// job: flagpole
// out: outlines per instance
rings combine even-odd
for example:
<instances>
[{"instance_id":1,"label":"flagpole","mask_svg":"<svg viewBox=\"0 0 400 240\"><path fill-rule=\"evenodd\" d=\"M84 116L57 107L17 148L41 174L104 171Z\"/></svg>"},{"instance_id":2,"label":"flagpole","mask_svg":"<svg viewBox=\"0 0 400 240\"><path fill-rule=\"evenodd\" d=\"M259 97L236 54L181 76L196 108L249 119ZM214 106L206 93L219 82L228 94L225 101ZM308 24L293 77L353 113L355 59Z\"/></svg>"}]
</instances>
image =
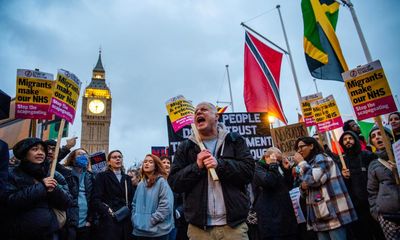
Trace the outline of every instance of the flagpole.
<instances>
[{"instance_id":1,"label":"flagpole","mask_svg":"<svg viewBox=\"0 0 400 240\"><path fill-rule=\"evenodd\" d=\"M242 26L256 34L256 35L260 37L266 41L271 44L275 47L278 48L278 49L286 54L290 54L288 52L273 42L271 41L270 40L259 33L242 22L241 25Z\"/></svg>"},{"instance_id":2,"label":"flagpole","mask_svg":"<svg viewBox=\"0 0 400 240\"><path fill-rule=\"evenodd\" d=\"M232 94L231 85L229 71L229 66L227 63L226 68L228 81L229 85L230 97L231 102L232 112L235 112L234 109L233 99Z\"/></svg>"},{"instance_id":3,"label":"flagpole","mask_svg":"<svg viewBox=\"0 0 400 240\"><path fill-rule=\"evenodd\" d=\"M366 59L368 63L372 62L372 58L363 33L361 29L360 22L359 24L358 18L354 9L354 5L352 4L350 0L342 0L343 4L347 6L349 9L353 19L357 32L363 48Z\"/></svg>"},{"instance_id":4,"label":"flagpole","mask_svg":"<svg viewBox=\"0 0 400 240\"><path fill-rule=\"evenodd\" d=\"M282 27L286 44L288 53L287 54L289 55L292 72L294 79L296 89L300 106L301 106L301 94L299 86L295 69L294 65L290 48L285 28L281 14L280 9L280 5L277 5L276 7L278 11Z\"/></svg>"},{"instance_id":5,"label":"flagpole","mask_svg":"<svg viewBox=\"0 0 400 240\"><path fill-rule=\"evenodd\" d=\"M357 16L354 9L354 5L352 4L350 0L342 0L342 1L350 10L356 29L362 45L367 62L369 63L373 61L368 47L364 36ZM380 131L383 137L383 140L387 154L389 158L389 161L393 163L394 164L396 164L392 150L391 146L391 142L386 134L382 134L385 132L382 122L382 119L380 115L376 116L374 119L379 128ZM392 169L393 174L395 178L397 184L400 184L400 181L399 176L396 169Z\"/></svg>"}]
</instances>

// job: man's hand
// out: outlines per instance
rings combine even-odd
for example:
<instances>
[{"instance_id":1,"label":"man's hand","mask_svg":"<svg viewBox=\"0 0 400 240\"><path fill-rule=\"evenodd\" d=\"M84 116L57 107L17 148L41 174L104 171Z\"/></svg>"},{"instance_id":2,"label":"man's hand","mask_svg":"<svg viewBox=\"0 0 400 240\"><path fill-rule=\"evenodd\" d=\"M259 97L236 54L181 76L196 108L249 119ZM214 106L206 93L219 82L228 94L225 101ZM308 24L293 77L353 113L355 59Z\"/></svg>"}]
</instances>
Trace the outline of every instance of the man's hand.
<instances>
[{"instance_id":1,"label":"man's hand","mask_svg":"<svg viewBox=\"0 0 400 240\"><path fill-rule=\"evenodd\" d=\"M210 156L205 159L204 159L203 163L204 165L207 169L212 168L216 168L218 164L218 163L214 156L210 154Z\"/></svg>"},{"instance_id":2,"label":"man's hand","mask_svg":"<svg viewBox=\"0 0 400 240\"><path fill-rule=\"evenodd\" d=\"M57 181L53 178L51 177L47 177L42 180L47 190L47 192L52 192L57 185Z\"/></svg>"},{"instance_id":3,"label":"man's hand","mask_svg":"<svg viewBox=\"0 0 400 240\"><path fill-rule=\"evenodd\" d=\"M73 137L71 138L66 140L66 144L65 147L69 149L73 148L76 144L76 141L78 137Z\"/></svg>"},{"instance_id":4,"label":"man's hand","mask_svg":"<svg viewBox=\"0 0 400 240\"><path fill-rule=\"evenodd\" d=\"M197 161L196 161L198 166L200 169L204 168L204 160L209 157L212 156L208 149L204 150L202 150L197 156Z\"/></svg>"},{"instance_id":5,"label":"man's hand","mask_svg":"<svg viewBox=\"0 0 400 240\"><path fill-rule=\"evenodd\" d=\"M342 176L347 179L351 178L350 177L350 173L349 169L342 169Z\"/></svg>"}]
</instances>

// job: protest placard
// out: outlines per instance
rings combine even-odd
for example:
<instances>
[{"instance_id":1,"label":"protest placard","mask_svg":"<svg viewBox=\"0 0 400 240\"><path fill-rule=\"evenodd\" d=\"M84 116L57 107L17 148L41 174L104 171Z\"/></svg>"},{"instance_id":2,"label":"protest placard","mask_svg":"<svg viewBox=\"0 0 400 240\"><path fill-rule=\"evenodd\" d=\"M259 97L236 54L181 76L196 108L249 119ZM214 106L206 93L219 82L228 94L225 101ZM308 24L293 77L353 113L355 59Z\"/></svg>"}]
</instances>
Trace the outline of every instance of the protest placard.
<instances>
[{"instance_id":1,"label":"protest placard","mask_svg":"<svg viewBox=\"0 0 400 240\"><path fill-rule=\"evenodd\" d=\"M80 91L81 81L72 73L62 69L59 69L58 72L56 82L53 93L50 107L49 111L66 120L71 123L73 123L75 115Z\"/></svg>"},{"instance_id":2,"label":"protest placard","mask_svg":"<svg viewBox=\"0 0 400 240\"><path fill-rule=\"evenodd\" d=\"M193 107L191 102L185 99L184 96L180 95L179 96L171 98L166 102L166 106L169 117L173 128L175 132L178 131L185 126L190 124L193 123L194 115L194 107Z\"/></svg>"},{"instance_id":3,"label":"protest placard","mask_svg":"<svg viewBox=\"0 0 400 240\"><path fill-rule=\"evenodd\" d=\"M317 130L321 133L339 128L343 126L343 122L337 105L335 100L333 96L329 95L328 97L312 102L311 103L314 119L317 125Z\"/></svg>"},{"instance_id":4,"label":"protest placard","mask_svg":"<svg viewBox=\"0 0 400 240\"><path fill-rule=\"evenodd\" d=\"M258 160L263 156L264 150L272 146L272 139L268 121L268 113L249 113L224 113L220 116L219 121L225 125L228 131L232 132L236 132L245 138L247 144L254 159ZM169 143L169 147L170 155L174 155L175 152L178 146L183 140L188 139L191 133L191 129L190 125L183 128L176 132L172 129L168 116L167 119L168 133Z\"/></svg>"},{"instance_id":5,"label":"protest placard","mask_svg":"<svg viewBox=\"0 0 400 240\"><path fill-rule=\"evenodd\" d=\"M322 99L322 93L318 92L320 93L317 93L302 97L301 103L301 107L303 115L304 122L307 128L308 127L316 125L315 121L314 121L312 109L310 103L314 101Z\"/></svg>"},{"instance_id":6,"label":"protest placard","mask_svg":"<svg viewBox=\"0 0 400 240\"><path fill-rule=\"evenodd\" d=\"M48 113L52 95L53 79L53 74L33 70L23 69L17 69L16 88L15 114L15 118L30 119L52 119L52 114Z\"/></svg>"},{"instance_id":7,"label":"protest placard","mask_svg":"<svg viewBox=\"0 0 400 240\"><path fill-rule=\"evenodd\" d=\"M308 133L306 127L304 123L295 123L297 124L293 124L281 127L271 129L272 136L273 142L275 147L279 148L282 152L284 157L288 159L291 163L293 157L295 153L294 149L296 140L300 137L308 136Z\"/></svg>"},{"instance_id":8,"label":"protest placard","mask_svg":"<svg viewBox=\"0 0 400 240\"><path fill-rule=\"evenodd\" d=\"M168 146L152 146L151 148L151 152L152 154L157 156L160 157L165 156L169 156L168 150Z\"/></svg>"},{"instance_id":9,"label":"protest placard","mask_svg":"<svg viewBox=\"0 0 400 240\"><path fill-rule=\"evenodd\" d=\"M362 120L391 112L398 111L395 103L387 80L383 69L379 60L366 64L346 72L342 73L343 78L345 81L345 85L358 120Z\"/></svg>"},{"instance_id":10,"label":"protest placard","mask_svg":"<svg viewBox=\"0 0 400 240\"><path fill-rule=\"evenodd\" d=\"M103 151L99 151L101 152L97 152L90 155L90 160L92 171L93 173L97 173L105 171L107 167L106 156L105 152Z\"/></svg>"}]
</instances>

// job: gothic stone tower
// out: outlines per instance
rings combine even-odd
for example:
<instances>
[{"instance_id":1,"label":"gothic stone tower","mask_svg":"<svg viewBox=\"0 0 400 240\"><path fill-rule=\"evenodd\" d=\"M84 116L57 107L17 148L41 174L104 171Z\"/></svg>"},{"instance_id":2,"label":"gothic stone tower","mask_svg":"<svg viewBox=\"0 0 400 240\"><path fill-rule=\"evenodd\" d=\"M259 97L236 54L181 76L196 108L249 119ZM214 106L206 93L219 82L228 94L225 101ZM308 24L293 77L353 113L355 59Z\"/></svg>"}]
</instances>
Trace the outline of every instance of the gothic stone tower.
<instances>
[{"instance_id":1,"label":"gothic stone tower","mask_svg":"<svg viewBox=\"0 0 400 240\"><path fill-rule=\"evenodd\" d=\"M81 138L81 147L87 150L90 154L96 152L104 150L107 154L109 150L109 128L110 130L112 99L110 90L106 84L105 79L105 71L102 64L101 56L101 52L100 50L98 60L93 72L92 78L90 84L86 87L82 102L82 113L81 117L82 121Z\"/></svg>"}]
</instances>

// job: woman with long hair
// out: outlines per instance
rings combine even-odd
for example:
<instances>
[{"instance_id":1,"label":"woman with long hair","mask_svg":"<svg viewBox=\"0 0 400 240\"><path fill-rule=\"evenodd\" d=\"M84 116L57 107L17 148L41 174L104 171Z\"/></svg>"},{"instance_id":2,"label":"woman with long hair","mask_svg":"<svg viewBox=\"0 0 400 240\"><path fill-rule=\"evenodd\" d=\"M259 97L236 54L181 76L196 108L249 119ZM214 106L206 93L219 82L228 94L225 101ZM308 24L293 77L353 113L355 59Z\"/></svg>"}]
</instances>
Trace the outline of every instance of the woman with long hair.
<instances>
[{"instance_id":1,"label":"woman with long hair","mask_svg":"<svg viewBox=\"0 0 400 240\"><path fill-rule=\"evenodd\" d=\"M174 199L172 191L169 186L167 180L167 173L160 159L156 156L151 154L147 154L142 164L141 171L142 179L137 188L132 203L132 209L133 235L139 239L167 240L170 232L174 228L173 213L173 207Z\"/></svg>"},{"instance_id":2,"label":"woman with long hair","mask_svg":"<svg viewBox=\"0 0 400 240\"><path fill-rule=\"evenodd\" d=\"M107 162L108 166L106 171L96 174L95 186L94 201L95 207L99 216L99 229L97 229L97 239L114 240L124 240L129 239L129 236L132 230L132 226L129 215L122 219L117 216L119 211L127 206L130 207L132 198L132 186L130 177L125 174L123 164L123 156L121 150L112 150L107 157Z\"/></svg>"},{"instance_id":3,"label":"woman with long hair","mask_svg":"<svg viewBox=\"0 0 400 240\"><path fill-rule=\"evenodd\" d=\"M71 170L71 178L74 183L73 185L77 186L74 191L70 190L74 200L74 206L67 210L67 220L70 229L74 231L69 230L68 239L80 239L84 240L90 238L91 228L94 218L93 202L94 182L94 177L91 171L91 167L88 152L82 148L78 148L71 152L68 156L64 164L65 167Z\"/></svg>"},{"instance_id":4,"label":"woman with long hair","mask_svg":"<svg viewBox=\"0 0 400 240\"><path fill-rule=\"evenodd\" d=\"M318 141L311 137L299 137L295 143L295 150L297 151L294 157L297 166L295 171L300 177L301 182L300 187L302 194L306 199L307 211L307 228L312 230L317 233L318 239L335 239L346 240L346 232L345 225L357 219L356 213L350 198L342 176L339 169L330 157L327 156Z\"/></svg>"}]
</instances>

